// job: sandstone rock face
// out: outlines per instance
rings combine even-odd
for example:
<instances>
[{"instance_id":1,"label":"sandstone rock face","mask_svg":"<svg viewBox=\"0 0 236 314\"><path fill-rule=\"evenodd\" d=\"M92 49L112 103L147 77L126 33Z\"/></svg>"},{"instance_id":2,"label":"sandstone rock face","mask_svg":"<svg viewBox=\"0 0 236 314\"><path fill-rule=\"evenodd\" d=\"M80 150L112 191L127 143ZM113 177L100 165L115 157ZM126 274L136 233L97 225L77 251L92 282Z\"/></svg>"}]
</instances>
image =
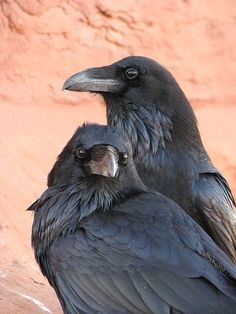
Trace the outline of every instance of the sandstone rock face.
<instances>
[{"instance_id":1,"label":"sandstone rock face","mask_svg":"<svg viewBox=\"0 0 236 314\"><path fill-rule=\"evenodd\" d=\"M234 0L217 1L191 0L168 0L164 1L144 0L110 1L56 0L52 1L40 0L5 0L0 2L0 89L1 143L0 255L0 313L41 313L46 312L61 313L60 307L53 291L40 273L34 259L30 244L30 232L32 221L32 214L23 210L39 196L46 186L46 176L56 157L77 126L84 121L94 121L105 123L105 109L100 98L95 96L62 92L61 88L64 80L73 73L87 67L108 64L131 54L150 56L167 67L177 79L195 109L203 139L210 154L215 163L222 171L236 193L236 129L235 125L236 109L235 105L236 97L235 81L236 67L236 55L234 46L236 35L235 19L236 9Z\"/></svg>"}]
</instances>

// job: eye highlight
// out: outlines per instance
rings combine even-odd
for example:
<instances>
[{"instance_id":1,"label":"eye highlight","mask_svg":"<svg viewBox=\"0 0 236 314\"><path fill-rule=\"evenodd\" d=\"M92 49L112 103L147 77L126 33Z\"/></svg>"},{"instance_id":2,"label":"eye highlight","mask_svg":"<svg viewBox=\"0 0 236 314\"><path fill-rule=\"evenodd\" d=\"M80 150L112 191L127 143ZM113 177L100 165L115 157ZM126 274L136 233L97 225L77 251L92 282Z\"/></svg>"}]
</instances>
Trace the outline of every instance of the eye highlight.
<instances>
[{"instance_id":1,"label":"eye highlight","mask_svg":"<svg viewBox=\"0 0 236 314\"><path fill-rule=\"evenodd\" d=\"M87 151L82 147L80 146L76 148L75 153L76 157L80 159L84 159L86 157L87 153Z\"/></svg>"},{"instance_id":2,"label":"eye highlight","mask_svg":"<svg viewBox=\"0 0 236 314\"><path fill-rule=\"evenodd\" d=\"M135 68L129 67L131 68L128 68L125 70L126 78L130 80L137 78L139 74L138 70Z\"/></svg>"},{"instance_id":3,"label":"eye highlight","mask_svg":"<svg viewBox=\"0 0 236 314\"><path fill-rule=\"evenodd\" d=\"M126 153L122 153L120 157L120 161L123 166L127 165L128 161L128 154Z\"/></svg>"}]
</instances>

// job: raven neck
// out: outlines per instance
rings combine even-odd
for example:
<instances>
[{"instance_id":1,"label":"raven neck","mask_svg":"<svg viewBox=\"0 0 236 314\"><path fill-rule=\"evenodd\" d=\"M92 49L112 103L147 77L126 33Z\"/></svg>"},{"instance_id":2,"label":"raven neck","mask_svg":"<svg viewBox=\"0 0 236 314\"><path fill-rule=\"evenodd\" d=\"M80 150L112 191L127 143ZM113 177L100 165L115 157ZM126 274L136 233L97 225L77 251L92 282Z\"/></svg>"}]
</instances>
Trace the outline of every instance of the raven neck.
<instances>
[{"instance_id":1,"label":"raven neck","mask_svg":"<svg viewBox=\"0 0 236 314\"><path fill-rule=\"evenodd\" d=\"M105 212L110 210L112 206L133 195L136 195L140 193L142 189L136 188L132 190L127 190L127 188L119 185L116 181L112 182L112 181L103 182L102 180L92 182L85 178L77 183L67 186L54 186L50 187L43 193L38 202L35 212L36 219L34 219L32 230L32 245L35 251L36 260L40 263L40 259L53 242L69 233L73 233L78 229L78 225L83 218L87 217L95 212Z\"/></svg>"},{"instance_id":2,"label":"raven neck","mask_svg":"<svg viewBox=\"0 0 236 314\"><path fill-rule=\"evenodd\" d=\"M201 143L200 135L197 126L196 118L190 105L187 101L176 110L175 114L169 115L160 111L155 104L146 104L145 107L141 105L136 105L123 98L113 100L113 98L105 99L107 106L107 120L109 125L123 129L131 141L133 149L135 162L142 164L148 168L157 167L162 167L165 163L165 152L167 147L179 147L187 151L198 150ZM178 145L167 145L171 143L178 142Z\"/></svg>"},{"instance_id":3,"label":"raven neck","mask_svg":"<svg viewBox=\"0 0 236 314\"><path fill-rule=\"evenodd\" d=\"M173 126L171 120L167 115L163 114L154 107L150 105L150 109L131 103L126 99L120 99L119 103L110 101L107 106L107 116L108 124L122 129L124 130L131 142L133 150L134 159L145 164L150 165L153 154L159 158L160 165L163 161L163 155L166 145L166 143L171 142L172 138L171 134L173 129Z\"/></svg>"}]
</instances>

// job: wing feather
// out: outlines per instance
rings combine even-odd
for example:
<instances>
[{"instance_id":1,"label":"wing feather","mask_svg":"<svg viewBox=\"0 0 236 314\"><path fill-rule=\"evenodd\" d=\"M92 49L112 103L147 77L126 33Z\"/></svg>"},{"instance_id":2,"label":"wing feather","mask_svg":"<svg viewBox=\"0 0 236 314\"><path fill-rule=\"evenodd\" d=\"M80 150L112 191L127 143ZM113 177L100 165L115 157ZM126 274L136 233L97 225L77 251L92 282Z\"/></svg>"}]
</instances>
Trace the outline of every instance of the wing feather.
<instances>
[{"instance_id":1,"label":"wing feather","mask_svg":"<svg viewBox=\"0 0 236 314\"><path fill-rule=\"evenodd\" d=\"M206 231L210 234L213 239L230 258L236 263L236 213L235 202L233 198L232 194L226 181L219 173L205 173L201 174L196 186L197 187L196 198L196 204L198 209L202 214L203 219L205 223Z\"/></svg>"}]
</instances>

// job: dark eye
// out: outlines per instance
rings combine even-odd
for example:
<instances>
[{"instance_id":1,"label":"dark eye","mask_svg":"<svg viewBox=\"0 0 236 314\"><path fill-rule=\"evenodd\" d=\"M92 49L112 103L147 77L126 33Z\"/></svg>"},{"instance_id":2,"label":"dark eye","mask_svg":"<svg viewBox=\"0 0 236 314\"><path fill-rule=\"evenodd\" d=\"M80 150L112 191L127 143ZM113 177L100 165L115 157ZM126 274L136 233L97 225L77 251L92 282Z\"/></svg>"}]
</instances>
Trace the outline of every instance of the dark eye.
<instances>
[{"instance_id":1,"label":"dark eye","mask_svg":"<svg viewBox=\"0 0 236 314\"><path fill-rule=\"evenodd\" d=\"M131 80L136 78L139 74L138 70L134 68L127 68L125 74L126 72L126 75L127 79Z\"/></svg>"},{"instance_id":2,"label":"dark eye","mask_svg":"<svg viewBox=\"0 0 236 314\"><path fill-rule=\"evenodd\" d=\"M82 147L77 147L75 153L78 158L81 159L85 158L87 153L85 149Z\"/></svg>"},{"instance_id":3,"label":"dark eye","mask_svg":"<svg viewBox=\"0 0 236 314\"><path fill-rule=\"evenodd\" d=\"M121 155L121 159L120 160L122 164L123 165L127 165L128 159L128 154L126 153L122 153Z\"/></svg>"}]
</instances>

